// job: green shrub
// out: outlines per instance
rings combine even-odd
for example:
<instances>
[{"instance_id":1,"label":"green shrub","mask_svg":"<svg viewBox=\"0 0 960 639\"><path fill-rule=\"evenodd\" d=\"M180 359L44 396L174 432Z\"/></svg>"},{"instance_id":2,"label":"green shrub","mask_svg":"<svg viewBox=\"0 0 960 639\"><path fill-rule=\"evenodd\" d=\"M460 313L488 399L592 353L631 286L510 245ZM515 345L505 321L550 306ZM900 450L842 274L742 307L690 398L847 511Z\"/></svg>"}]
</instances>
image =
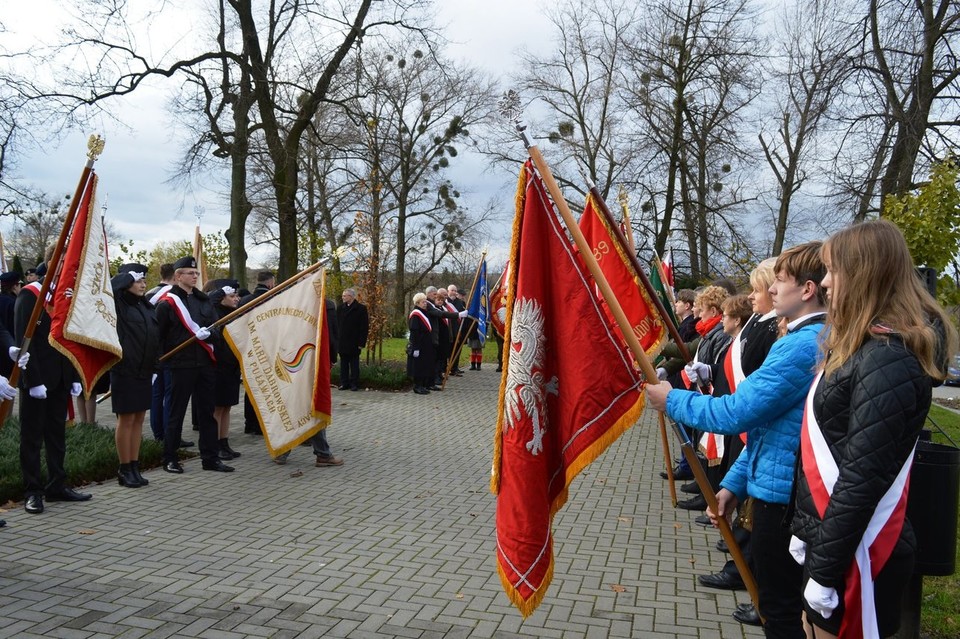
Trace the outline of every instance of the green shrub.
<instances>
[{"instance_id":1,"label":"green shrub","mask_svg":"<svg viewBox=\"0 0 960 639\"><path fill-rule=\"evenodd\" d=\"M66 430L66 450L65 467L69 485L74 486L115 478L119 462L115 449L114 430L94 424L79 423ZM0 503L23 500L24 487L19 459L20 423L16 417L11 417L0 431ZM162 458L162 444L151 439L144 439L141 444L140 462L142 469L160 465ZM46 478L46 465L45 456L41 454L41 468Z\"/></svg>"}]
</instances>

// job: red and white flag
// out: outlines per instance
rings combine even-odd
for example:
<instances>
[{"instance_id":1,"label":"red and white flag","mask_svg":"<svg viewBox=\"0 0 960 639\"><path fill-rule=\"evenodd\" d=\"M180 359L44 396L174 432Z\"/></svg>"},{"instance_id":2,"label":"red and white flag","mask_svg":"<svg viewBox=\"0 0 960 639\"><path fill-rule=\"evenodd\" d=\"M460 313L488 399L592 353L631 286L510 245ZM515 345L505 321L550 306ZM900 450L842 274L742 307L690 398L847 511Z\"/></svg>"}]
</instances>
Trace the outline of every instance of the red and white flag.
<instances>
[{"instance_id":1,"label":"red and white flag","mask_svg":"<svg viewBox=\"0 0 960 639\"><path fill-rule=\"evenodd\" d=\"M107 245L102 218L95 210L96 175L92 171L82 192L81 199L60 267L54 271L51 323L49 340L52 346L70 360L81 377L85 395L89 400L91 391L99 378L109 370L123 355L117 332L117 317L110 279Z\"/></svg>"},{"instance_id":2,"label":"red and white flag","mask_svg":"<svg viewBox=\"0 0 960 639\"><path fill-rule=\"evenodd\" d=\"M672 248L669 248L662 262L663 270L665 277L665 285L671 289L675 288L674 267Z\"/></svg>"},{"instance_id":3,"label":"red and white flag","mask_svg":"<svg viewBox=\"0 0 960 639\"><path fill-rule=\"evenodd\" d=\"M543 599L554 570L552 523L554 515L565 503L572 480L638 419L644 405L642 376L636 371L619 334L612 330L594 292L594 282L558 219L540 177L529 160L520 172L509 272L503 378L501 384L491 488L497 496L496 545L498 572L507 595L524 616L530 615Z\"/></svg>"},{"instance_id":4,"label":"red and white flag","mask_svg":"<svg viewBox=\"0 0 960 639\"><path fill-rule=\"evenodd\" d=\"M502 337L505 333L507 290L506 283L509 278L510 263L508 261L499 280L489 292L490 308L490 321L498 335Z\"/></svg>"}]
</instances>

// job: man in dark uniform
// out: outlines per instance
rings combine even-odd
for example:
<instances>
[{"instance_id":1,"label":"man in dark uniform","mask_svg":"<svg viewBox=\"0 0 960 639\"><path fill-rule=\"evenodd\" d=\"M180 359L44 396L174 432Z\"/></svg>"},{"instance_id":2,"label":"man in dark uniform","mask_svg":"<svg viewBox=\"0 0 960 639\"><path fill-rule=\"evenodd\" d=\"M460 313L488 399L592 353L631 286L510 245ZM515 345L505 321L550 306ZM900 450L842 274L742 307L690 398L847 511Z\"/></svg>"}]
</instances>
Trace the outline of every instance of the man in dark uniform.
<instances>
[{"instance_id":1,"label":"man in dark uniform","mask_svg":"<svg viewBox=\"0 0 960 639\"><path fill-rule=\"evenodd\" d=\"M240 298L239 305L240 307L261 296L271 289L275 286L275 277L273 273L269 271L262 271L257 274L257 282L254 291ZM255 411L248 395L244 392L244 433L248 434L261 435L263 434Z\"/></svg>"},{"instance_id":2,"label":"man in dark uniform","mask_svg":"<svg viewBox=\"0 0 960 639\"><path fill-rule=\"evenodd\" d=\"M15 333L14 322L14 307L17 296L21 289L20 274L16 272L8 272L0 274L0 326L6 331L9 338L8 344L0 332L0 353L8 351L10 346L14 346L12 337ZM0 375L9 378L13 367L13 359L0 356Z\"/></svg>"},{"instance_id":3,"label":"man in dark uniform","mask_svg":"<svg viewBox=\"0 0 960 639\"><path fill-rule=\"evenodd\" d=\"M27 392L21 395L20 413L21 429L20 459L25 488L25 511L32 514L44 512L44 497L51 501L87 501L92 495L76 491L66 485L67 476L64 465L65 455L65 425L70 395L77 396L82 392L79 378L70 361L49 344L50 317L45 308L40 313L29 347L30 365L21 372L20 387ZM39 282L34 282L20 290L14 305L15 342L21 345L35 305L43 301L38 299L41 287ZM45 487L42 482L40 453L41 447L45 448L48 476L48 482ZM53 250L48 250L48 261Z\"/></svg>"},{"instance_id":4,"label":"man in dark uniform","mask_svg":"<svg viewBox=\"0 0 960 639\"><path fill-rule=\"evenodd\" d=\"M232 472L233 468L222 463L219 457L218 423L214 417L215 348L223 348L222 341L208 327L217 320L216 310L206 294L196 288L199 273L194 257L188 256L174 262L174 286L159 298L156 310L162 352L166 353L194 336L196 340L166 360L166 381L164 451L164 471L179 474L184 472L178 460L178 450L187 406L191 399L196 408L199 428L199 446L204 470Z\"/></svg>"},{"instance_id":5,"label":"man in dark uniform","mask_svg":"<svg viewBox=\"0 0 960 639\"><path fill-rule=\"evenodd\" d=\"M359 383L359 366L361 349L366 346L369 328L369 320L366 306L356 300L356 290L349 288L342 292L342 302L337 308L336 316L339 334L338 354L340 358L340 390L346 390L357 391Z\"/></svg>"}]
</instances>

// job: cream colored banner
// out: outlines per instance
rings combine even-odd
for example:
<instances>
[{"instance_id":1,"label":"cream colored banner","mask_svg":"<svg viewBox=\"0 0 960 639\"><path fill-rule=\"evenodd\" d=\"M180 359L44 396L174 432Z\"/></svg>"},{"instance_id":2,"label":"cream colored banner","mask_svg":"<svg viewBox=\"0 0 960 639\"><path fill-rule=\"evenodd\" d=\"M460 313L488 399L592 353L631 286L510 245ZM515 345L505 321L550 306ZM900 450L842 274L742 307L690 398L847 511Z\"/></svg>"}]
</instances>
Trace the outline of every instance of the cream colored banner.
<instances>
[{"instance_id":1,"label":"cream colored banner","mask_svg":"<svg viewBox=\"0 0 960 639\"><path fill-rule=\"evenodd\" d=\"M116 308L111 285L107 245L102 217L96 210L95 202L91 202L88 218L85 242L83 237L77 237L72 241L84 241L84 246L74 286L73 296L63 332L64 338L111 353L118 357L123 355L117 331Z\"/></svg>"},{"instance_id":2,"label":"cream colored banner","mask_svg":"<svg viewBox=\"0 0 960 639\"><path fill-rule=\"evenodd\" d=\"M270 453L274 455L290 450L313 435L330 422L329 415L314 415L313 406L314 383L317 377L317 354L318 330L323 304L323 274L322 269L287 289L228 324L224 330L225 338L240 362L245 385L263 428L265 440Z\"/></svg>"}]
</instances>

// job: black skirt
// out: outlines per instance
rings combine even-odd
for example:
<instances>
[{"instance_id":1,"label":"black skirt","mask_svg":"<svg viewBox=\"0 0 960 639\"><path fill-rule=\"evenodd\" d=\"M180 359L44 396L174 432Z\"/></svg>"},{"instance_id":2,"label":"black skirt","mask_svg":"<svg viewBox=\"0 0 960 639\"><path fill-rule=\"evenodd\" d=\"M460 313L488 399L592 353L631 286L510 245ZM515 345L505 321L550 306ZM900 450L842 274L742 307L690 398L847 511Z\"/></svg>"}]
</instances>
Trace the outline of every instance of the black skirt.
<instances>
[{"instance_id":1,"label":"black skirt","mask_svg":"<svg viewBox=\"0 0 960 639\"><path fill-rule=\"evenodd\" d=\"M112 390L111 398L113 414L124 414L144 412L150 408L152 396L152 387L151 376L142 377L136 377L126 373L118 373L112 370L109 376L110 386Z\"/></svg>"},{"instance_id":2,"label":"black skirt","mask_svg":"<svg viewBox=\"0 0 960 639\"><path fill-rule=\"evenodd\" d=\"M238 404L240 400L240 390L241 382L239 371L233 368L226 369L216 369L216 377L214 393L214 407L230 406L234 406Z\"/></svg>"}]
</instances>

